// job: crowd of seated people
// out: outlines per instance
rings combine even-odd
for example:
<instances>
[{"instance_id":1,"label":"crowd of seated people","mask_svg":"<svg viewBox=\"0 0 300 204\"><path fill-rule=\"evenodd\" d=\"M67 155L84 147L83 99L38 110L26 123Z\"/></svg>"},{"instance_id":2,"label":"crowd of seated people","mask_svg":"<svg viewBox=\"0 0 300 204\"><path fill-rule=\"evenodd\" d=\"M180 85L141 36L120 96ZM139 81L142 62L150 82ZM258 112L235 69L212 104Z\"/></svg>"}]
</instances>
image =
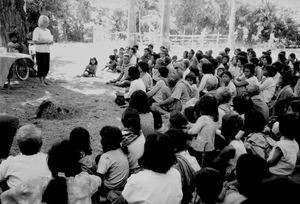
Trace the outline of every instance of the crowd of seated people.
<instances>
[{"instance_id":1,"label":"crowd of seated people","mask_svg":"<svg viewBox=\"0 0 300 204\"><path fill-rule=\"evenodd\" d=\"M121 116L122 129L110 124L102 128L99 135L103 152L93 160L89 131L79 126L71 131L69 138L54 144L47 154L40 152L42 144L42 131L33 125L25 125L18 129L16 136L21 153L16 156L5 155L0 165L0 179L3 192L1 196L2 203L81 203L85 204L96 203L131 203L164 204L195 203L206 204L223 203L227 204L248 203L300 203L300 197L296 195L300 188L300 165L299 155L300 130L297 126L300 121L300 69L295 54L291 53L287 60L285 51L278 53L278 59L273 62L270 51L263 52L259 59L253 48L246 51L236 49L231 57L229 47L214 58L212 51L184 51L183 58L178 60L177 55L171 58L167 49L162 46L158 55L153 50L153 44L144 49L144 55L138 56L136 46L122 52L122 62L116 61L117 67L120 71L120 76L108 84L126 87L124 92L117 92L118 98L123 98L128 105ZM6 131L8 138L14 137ZM17 127L11 126L15 133Z\"/></svg>"}]
</instances>

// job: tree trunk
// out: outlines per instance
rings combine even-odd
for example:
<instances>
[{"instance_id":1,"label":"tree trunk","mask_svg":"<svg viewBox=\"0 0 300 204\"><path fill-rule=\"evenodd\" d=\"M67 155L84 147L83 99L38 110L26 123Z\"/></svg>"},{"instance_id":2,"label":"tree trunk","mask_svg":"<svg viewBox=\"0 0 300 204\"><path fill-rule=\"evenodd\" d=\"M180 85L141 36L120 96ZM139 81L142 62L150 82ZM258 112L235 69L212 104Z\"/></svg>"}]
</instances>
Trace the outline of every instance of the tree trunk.
<instances>
[{"instance_id":1,"label":"tree trunk","mask_svg":"<svg viewBox=\"0 0 300 204\"><path fill-rule=\"evenodd\" d=\"M8 36L9 33L14 31L17 32L21 42L26 42L27 27L26 20L26 14L24 10L24 0L0 0L0 46L6 46L8 41L9 41Z\"/></svg>"},{"instance_id":2,"label":"tree trunk","mask_svg":"<svg viewBox=\"0 0 300 204\"><path fill-rule=\"evenodd\" d=\"M170 15L171 9L170 4L170 0L164 0L163 3L163 14L161 30L161 41L162 45L168 48L169 51L170 49L170 41L169 37L170 33Z\"/></svg>"},{"instance_id":3,"label":"tree trunk","mask_svg":"<svg viewBox=\"0 0 300 204\"><path fill-rule=\"evenodd\" d=\"M128 43L130 47L131 47L136 44L136 15L135 0L129 0L128 18Z\"/></svg>"},{"instance_id":4,"label":"tree trunk","mask_svg":"<svg viewBox=\"0 0 300 204\"><path fill-rule=\"evenodd\" d=\"M234 37L235 29L235 24L236 8L236 4L235 0L231 0L231 8L229 20L229 44L234 50L235 46L235 35Z\"/></svg>"}]
</instances>

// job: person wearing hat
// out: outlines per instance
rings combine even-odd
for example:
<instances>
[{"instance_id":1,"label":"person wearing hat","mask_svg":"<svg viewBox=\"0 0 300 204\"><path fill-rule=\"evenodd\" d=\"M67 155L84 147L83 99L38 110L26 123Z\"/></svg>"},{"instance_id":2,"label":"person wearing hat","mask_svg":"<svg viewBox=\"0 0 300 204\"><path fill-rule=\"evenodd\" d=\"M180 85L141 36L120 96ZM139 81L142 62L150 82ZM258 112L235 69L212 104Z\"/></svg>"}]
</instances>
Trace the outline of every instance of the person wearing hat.
<instances>
[{"instance_id":1,"label":"person wearing hat","mask_svg":"<svg viewBox=\"0 0 300 204\"><path fill-rule=\"evenodd\" d=\"M21 153L15 156L10 156L0 164L0 181L7 180L7 186L10 188L14 188L18 186L22 183L28 180L43 177L51 178L51 173L48 167L47 162L47 154L40 152L42 145L42 133L40 129L30 124L22 126L16 133L17 143Z\"/></svg>"}]
</instances>

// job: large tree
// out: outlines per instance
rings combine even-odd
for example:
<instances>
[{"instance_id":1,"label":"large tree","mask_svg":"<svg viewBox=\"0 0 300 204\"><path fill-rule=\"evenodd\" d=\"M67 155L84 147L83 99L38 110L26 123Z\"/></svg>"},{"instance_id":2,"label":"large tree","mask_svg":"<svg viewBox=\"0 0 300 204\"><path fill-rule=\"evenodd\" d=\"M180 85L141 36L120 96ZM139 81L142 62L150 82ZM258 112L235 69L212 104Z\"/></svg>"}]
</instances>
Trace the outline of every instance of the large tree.
<instances>
[{"instance_id":1,"label":"large tree","mask_svg":"<svg viewBox=\"0 0 300 204\"><path fill-rule=\"evenodd\" d=\"M26 38L26 33L28 32L26 20L26 15L24 9L24 1L22 0L1 0L0 3L0 46L6 46L7 43L9 39L8 38L8 34L11 32L16 32L18 33L21 40L21 41L25 42Z\"/></svg>"}]
</instances>

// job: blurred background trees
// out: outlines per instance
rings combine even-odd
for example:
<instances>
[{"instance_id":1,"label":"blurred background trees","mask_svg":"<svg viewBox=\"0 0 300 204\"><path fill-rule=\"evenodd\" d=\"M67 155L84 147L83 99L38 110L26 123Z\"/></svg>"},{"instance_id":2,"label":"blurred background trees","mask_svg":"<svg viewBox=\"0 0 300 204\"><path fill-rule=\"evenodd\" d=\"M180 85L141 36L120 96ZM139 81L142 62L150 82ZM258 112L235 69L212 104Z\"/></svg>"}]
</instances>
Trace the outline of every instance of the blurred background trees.
<instances>
[{"instance_id":1,"label":"blurred background trees","mask_svg":"<svg viewBox=\"0 0 300 204\"><path fill-rule=\"evenodd\" d=\"M2 41L7 41L7 33L15 29L22 33L31 32L37 25L37 21L40 14L48 15L51 21L50 28L54 36L56 41L90 41L93 36L93 26L100 26L105 30L111 32L127 32L127 17L128 12L126 4L127 0L26 0L26 2L21 0L0 0L0 21ZM246 44L258 44L272 40L286 44L300 43L299 24L299 9L289 7L289 8L276 4L269 0L256 0L256 4L245 0L240 1L236 1L235 30L235 37L236 41ZM170 30L171 34L192 35L190 34L199 35L203 32L212 33L228 34L229 30L228 22L230 13L230 1L218 0L172 0ZM136 0L137 24L137 30L140 34L160 32L161 20L161 0ZM285 2L298 2L294 0L289 0ZM112 5L119 5L116 9Z\"/></svg>"}]
</instances>

